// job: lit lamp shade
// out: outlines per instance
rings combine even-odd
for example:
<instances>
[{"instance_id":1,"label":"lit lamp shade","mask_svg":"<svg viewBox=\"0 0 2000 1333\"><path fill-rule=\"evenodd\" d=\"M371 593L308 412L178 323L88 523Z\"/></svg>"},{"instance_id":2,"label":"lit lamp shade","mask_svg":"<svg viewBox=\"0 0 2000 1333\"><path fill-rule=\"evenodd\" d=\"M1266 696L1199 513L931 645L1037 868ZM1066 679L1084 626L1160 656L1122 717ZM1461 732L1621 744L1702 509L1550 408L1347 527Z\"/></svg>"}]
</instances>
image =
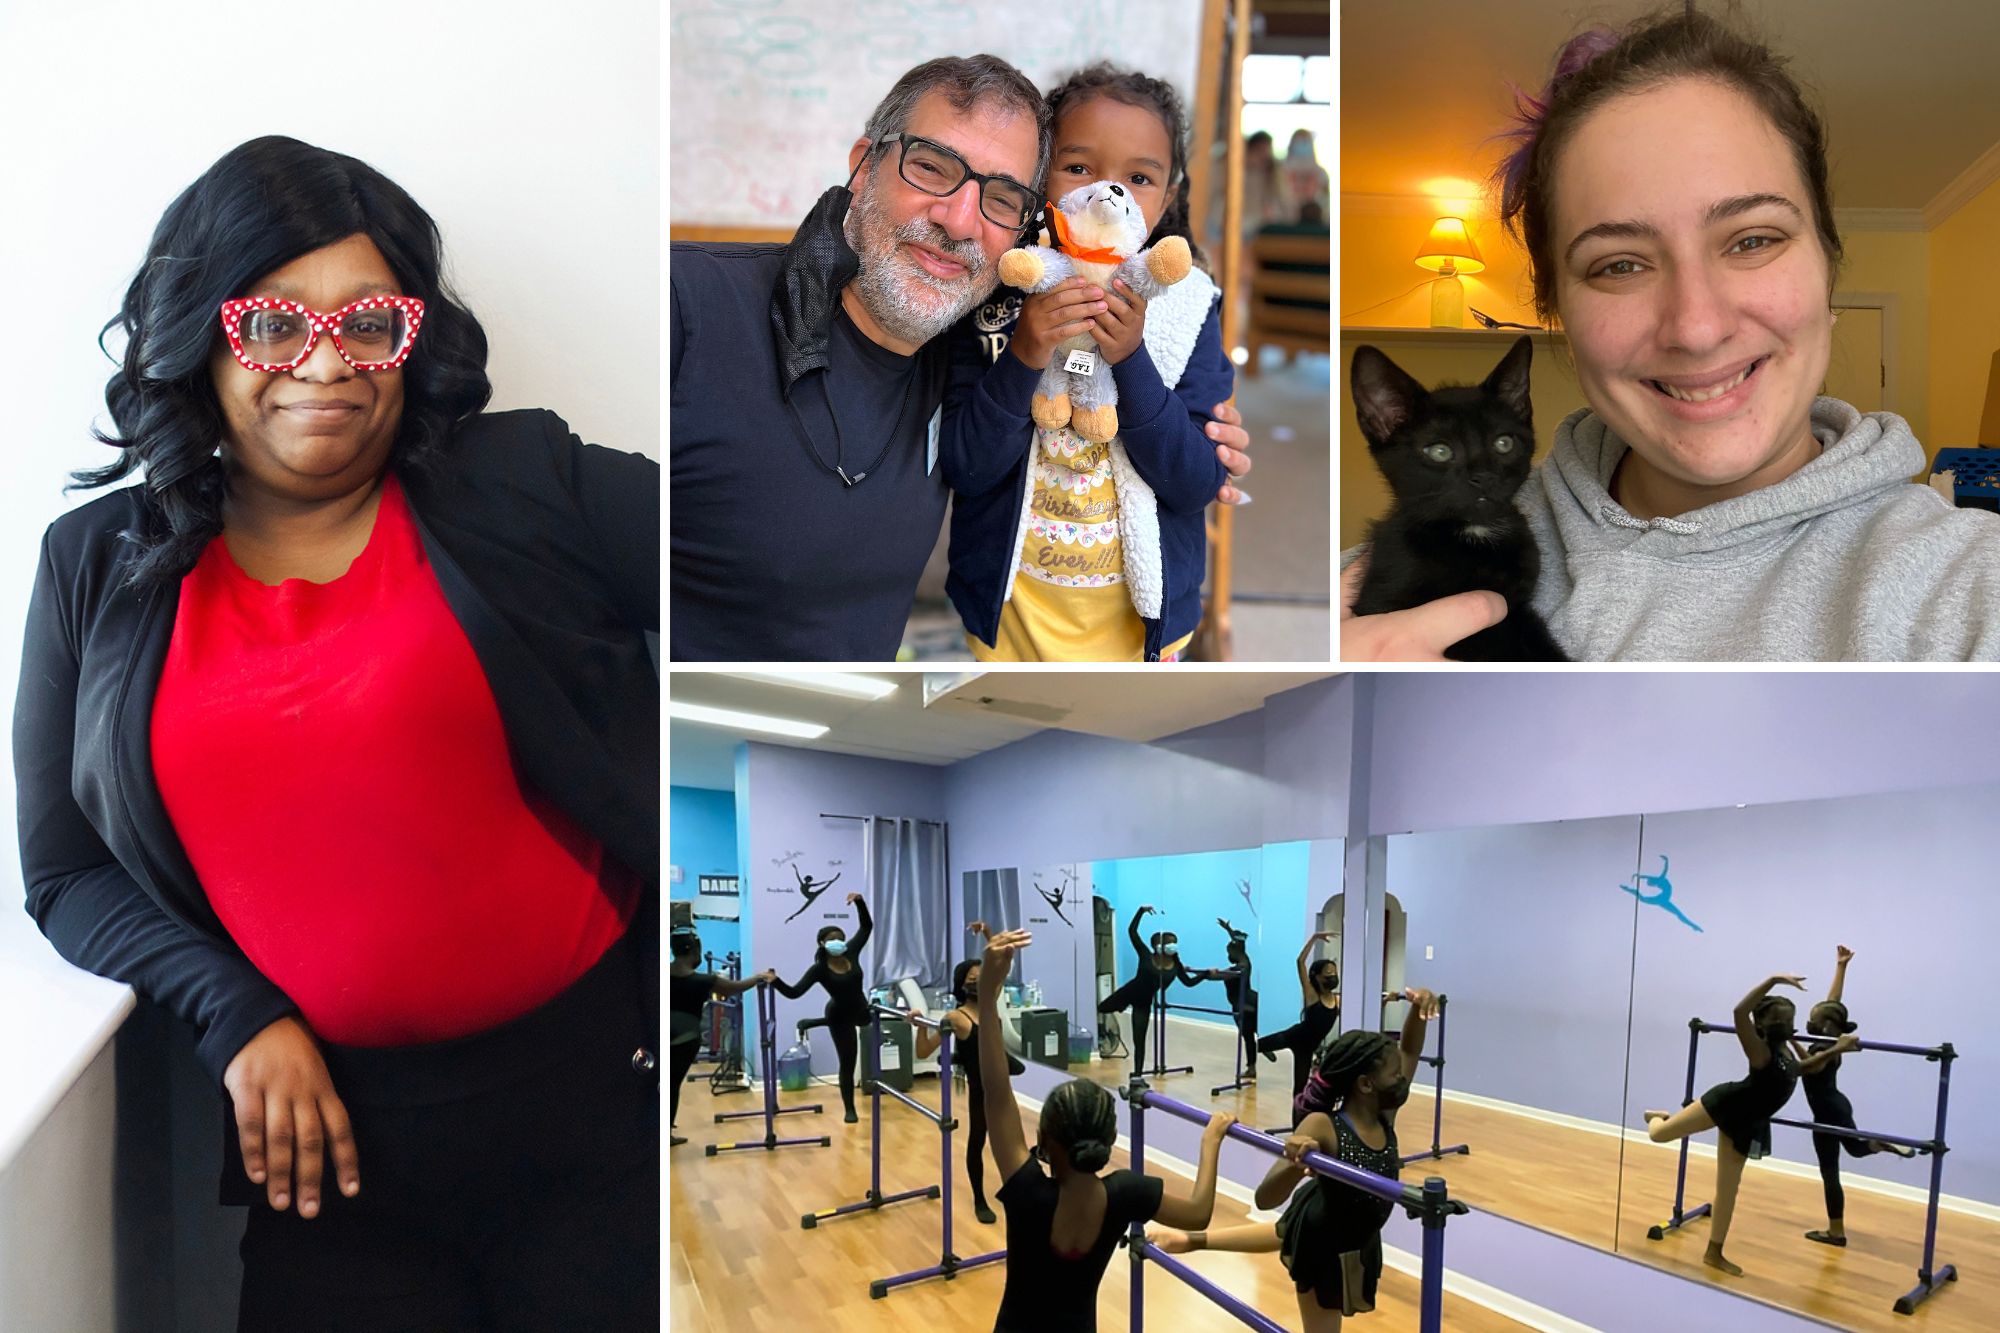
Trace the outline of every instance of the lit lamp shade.
<instances>
[{"instance_id":1,"label":"lit lamp shade","mask_svg":"<svg viewBox=\"0 0 2000 1333\"><path fill-rule=\"evenodd\" d=\"M1446 273L1477 274L1486 266L1462 219L1454 217L1436 219L1415 261L1418 265L1434 272Z\"/></svg>"},{"instance_id":2,"label":"lit lamp shade","mask_svg":"<svg viewBox=\"0 0 2000 1333\"><path fill-rule=\"evenodd\" d=\"M1454 216L1436 219L1415 261L1420 266L1439 275L1431 284L1431 326L1435 328L1457 328L1463 326L1465 307L1463 287L1459 280L1459 274L1482 272L1485 266L1463 220Z\"/></svg>"}]
</instances>

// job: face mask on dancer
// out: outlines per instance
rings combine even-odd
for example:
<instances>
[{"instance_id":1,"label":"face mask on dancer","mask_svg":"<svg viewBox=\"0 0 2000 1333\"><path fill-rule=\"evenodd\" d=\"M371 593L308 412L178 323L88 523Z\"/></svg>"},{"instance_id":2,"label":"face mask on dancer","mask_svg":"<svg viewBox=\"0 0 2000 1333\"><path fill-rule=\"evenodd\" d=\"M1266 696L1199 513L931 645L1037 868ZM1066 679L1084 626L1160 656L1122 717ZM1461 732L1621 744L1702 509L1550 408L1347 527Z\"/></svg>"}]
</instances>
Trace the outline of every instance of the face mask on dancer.
<instances>
[{"instance_id":1,"label":"face mask on dancer","mask_svg":"<svg viewBox=\"0 0 2000 1333\"><path fill-rule=\"evenodd\" d=\"M844 939L835 938L827 940L824 946L825 950L830 956L839 957L846 953L848 945Z\"/></svg>"},{"instance_id":2,"label":"face mask on dancer","mask_svg":"<svg viewBox=\"0 0 2000 1333\"><path fill-rule=\"evenodd\" d=\"M1377 1090L1377 1107L1383 1111L1393 1111L1405 1104L1411 1092L1411 1080L1406 1077L1402 1077L1393 1082Z\"/></svg>"}]
</instances>

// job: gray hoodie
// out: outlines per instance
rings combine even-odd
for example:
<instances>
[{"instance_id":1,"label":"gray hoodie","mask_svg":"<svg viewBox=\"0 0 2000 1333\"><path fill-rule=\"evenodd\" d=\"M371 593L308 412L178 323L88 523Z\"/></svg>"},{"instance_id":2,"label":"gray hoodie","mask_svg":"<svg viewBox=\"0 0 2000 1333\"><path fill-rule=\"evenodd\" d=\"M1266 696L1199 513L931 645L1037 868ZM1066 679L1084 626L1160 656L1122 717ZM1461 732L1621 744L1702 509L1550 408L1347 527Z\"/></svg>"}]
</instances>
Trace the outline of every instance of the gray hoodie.
<instances>
[{"instance_id":1,"label":"gray hoodie","mask_svg":"<svg viewBox=\"0 0 2000 1333\"><path fill-rule=\"evenodd\" d=\"M1951 507L1935 490L1906 480L1925 466L1925 454L1903 419L1889 412L1865 414L1837 399L1820 397L1812 409L1812 430L1824 449L1820 456L1775 485L1671 518L1636 519L1611 497L1606 487L1627 447L1587 408L1560 423L1552 450L1517 496L1543 553L1535 604L1563 648L1576 660L1928 661L2000 659L2000 514Z\"/></svg>"}]
</instances>

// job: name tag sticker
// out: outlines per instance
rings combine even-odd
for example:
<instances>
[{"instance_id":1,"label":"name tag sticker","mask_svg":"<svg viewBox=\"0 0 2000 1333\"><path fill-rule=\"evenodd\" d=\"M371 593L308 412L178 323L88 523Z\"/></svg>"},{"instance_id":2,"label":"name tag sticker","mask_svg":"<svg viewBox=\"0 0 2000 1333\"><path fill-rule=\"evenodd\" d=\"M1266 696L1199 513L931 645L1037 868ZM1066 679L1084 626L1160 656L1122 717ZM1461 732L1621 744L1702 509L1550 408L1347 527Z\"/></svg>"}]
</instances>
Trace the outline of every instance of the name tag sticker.
<instances>
[{"instance_id":1,"label":"name tag sticker","mask_svg":"<svg viewBox=\"0 0 2000 1333\"><path fill-rule=\"evenodd\" d=\"M1093 376L1097 358L1094 353L1081 349L1074 349L1068 355L1064 367L1067 372L1089 376Z\"/></svg>"},{"instance_id":2,"label":"name tag sticker","mask_svg":"<svg viewBox=\"0 0 2000 1333\"><path fill-rule=\"evenodd\" d=\"M927 460L926 475L933 475L938 458L942 409L941 405L933 414L928 426Z\"/></svg>"}]
</instances>

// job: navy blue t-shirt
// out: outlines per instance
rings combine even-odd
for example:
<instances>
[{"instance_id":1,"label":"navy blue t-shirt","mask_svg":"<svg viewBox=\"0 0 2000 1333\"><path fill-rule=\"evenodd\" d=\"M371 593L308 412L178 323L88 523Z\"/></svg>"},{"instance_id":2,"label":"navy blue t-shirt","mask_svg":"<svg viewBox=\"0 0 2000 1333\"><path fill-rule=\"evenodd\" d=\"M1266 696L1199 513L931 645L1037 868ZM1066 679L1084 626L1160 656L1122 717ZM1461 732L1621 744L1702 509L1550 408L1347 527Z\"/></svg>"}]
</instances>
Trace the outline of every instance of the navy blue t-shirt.
<instances>
[{"instance_id":1,"label":"navy blue t-shirt","mask_svg":"<svg viewBox=\"0 0 2000 1333\"><path fill-rule=\"evenodd\" d=\"M675 660L888 661L896 655L925 563L939 536L948 498L944 482L927 464L930 428L942 400L945 365L941 339L906 357L869 340L836 305L829 335L829 370L806 374L794 385L789 409L782 394L770 305L785 253L784 246L684 242L671 245L670 378L671 426L670 657ZM861 479L849 487L835 467Z\"/></svg>"}]
</instances>

